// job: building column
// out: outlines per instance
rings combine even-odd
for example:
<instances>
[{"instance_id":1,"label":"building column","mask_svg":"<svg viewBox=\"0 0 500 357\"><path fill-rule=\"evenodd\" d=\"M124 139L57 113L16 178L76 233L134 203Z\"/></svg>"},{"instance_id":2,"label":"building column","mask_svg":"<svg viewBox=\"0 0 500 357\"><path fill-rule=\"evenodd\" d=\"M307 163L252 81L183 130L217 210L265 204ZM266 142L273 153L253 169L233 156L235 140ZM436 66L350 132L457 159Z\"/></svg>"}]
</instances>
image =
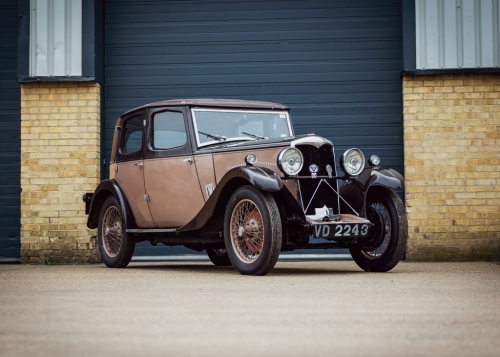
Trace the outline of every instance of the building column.
<instances>
[{"instance_id":1,"label":"building column","mask_svg":"<svg viewBox=\"0 0 500 357\"><path fill-rule=\"evenodd\" d=\"M86 192L93 192L100 180L100 85L95 82L36 82L21 84L21 253L22 263L94 263L99 261L95 230L89 230L86 225L87 218L81 196Z\"/></svg>"},{"instance_id":2,"label":"building column","mask_svg":"<svg viewBox=\"0 0 500 357\"><path fill-rule=\"evenodd\" d=\"M408 259L413 260L469 260L500 259L500 74L496 73L470 74L406 75L403 79L405 176L406 202L409 220Z\"/></svg>"}]
</instances>

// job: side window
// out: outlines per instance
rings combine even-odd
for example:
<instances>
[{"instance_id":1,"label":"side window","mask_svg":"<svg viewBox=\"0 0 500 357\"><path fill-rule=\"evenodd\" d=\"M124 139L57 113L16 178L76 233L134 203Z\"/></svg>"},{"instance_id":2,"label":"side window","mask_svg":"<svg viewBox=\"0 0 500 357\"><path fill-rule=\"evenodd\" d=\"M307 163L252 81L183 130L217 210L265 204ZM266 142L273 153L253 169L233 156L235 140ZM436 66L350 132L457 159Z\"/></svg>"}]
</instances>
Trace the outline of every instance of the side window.
<instances>
[{"instance_id":1,"label":"side window","mask_svg":"<svg viewBox=\"0 0 500 357\"><path fill-rule=\"evenodd\" d=\"M124 124L124 139L122 149L122 153L133 153L138 151L142 149L143 116L137 116L127 120Z\"/></svg>"},{"instance_id":2,"label":"side window","mask_svg":"<svg viewBox=\"0 0 500 357\"><path fill-rule=\"evenodd\" d=\"M156 113L153 117L153 147L156 149L170 149L176 147L183 146L187 140L187 136L185 127L183 114L179 112L166 112Z\"/></svg>"}]
</instances>

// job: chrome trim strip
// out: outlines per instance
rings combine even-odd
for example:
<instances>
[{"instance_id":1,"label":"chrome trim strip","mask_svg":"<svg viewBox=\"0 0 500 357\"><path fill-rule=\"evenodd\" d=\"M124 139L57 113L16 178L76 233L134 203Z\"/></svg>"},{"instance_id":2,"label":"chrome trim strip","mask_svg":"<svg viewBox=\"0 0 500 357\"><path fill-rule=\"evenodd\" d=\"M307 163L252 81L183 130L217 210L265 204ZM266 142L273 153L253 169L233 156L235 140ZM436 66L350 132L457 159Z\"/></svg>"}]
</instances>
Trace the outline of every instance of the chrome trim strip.
<instances>
[{"instance_id":1,"label":"chrome trim strip","mask_svg":"<svg viewBox=\"0 0 500 357\"><path fill-rule=\"evenodd\" d=\"M327 139L324 138L319 136L308 136L303 138L302 138L295 140L294 140L290 143L291 147L295 147L297 145L310 145L315 147L319 149L321 146L325 145L329 145L333 147L333 143Z\"/></svg>"}]
</instances>

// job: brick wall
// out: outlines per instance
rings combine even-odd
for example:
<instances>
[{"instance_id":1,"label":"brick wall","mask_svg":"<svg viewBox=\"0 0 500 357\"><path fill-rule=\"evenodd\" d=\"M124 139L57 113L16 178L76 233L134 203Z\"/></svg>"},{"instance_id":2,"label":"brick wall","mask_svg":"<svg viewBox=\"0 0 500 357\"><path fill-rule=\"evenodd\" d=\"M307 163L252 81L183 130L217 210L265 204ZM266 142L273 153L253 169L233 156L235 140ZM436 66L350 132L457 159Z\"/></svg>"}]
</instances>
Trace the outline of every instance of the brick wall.
<instances>
[{"instance_id":1,"label":"brick wall","mask_svg":"<svg viewBox=\"0 0 500 357\"><path fill-rule=\"evenodd\" d=\"M22 263L71 263L98 262L95 231L87 229L83 202L81 198L84 192L94 190L100 179L100 85L93 82L47 82L45 83L21 83L21 253Z\"/></svg>"},{"instance_id":2,"label":"brick wall","mask_svg":"<svg viewBox=\"0 0 500 357\"><path fill-rule=\"evenodd\" d=\"M403 78L405 168L406 188L406 202L409 219L409 237L408 256L410 260L451 260L500 259L500 74L442 74L438 75L413 76L408 75Z\"/></svg>"}]
</instances>

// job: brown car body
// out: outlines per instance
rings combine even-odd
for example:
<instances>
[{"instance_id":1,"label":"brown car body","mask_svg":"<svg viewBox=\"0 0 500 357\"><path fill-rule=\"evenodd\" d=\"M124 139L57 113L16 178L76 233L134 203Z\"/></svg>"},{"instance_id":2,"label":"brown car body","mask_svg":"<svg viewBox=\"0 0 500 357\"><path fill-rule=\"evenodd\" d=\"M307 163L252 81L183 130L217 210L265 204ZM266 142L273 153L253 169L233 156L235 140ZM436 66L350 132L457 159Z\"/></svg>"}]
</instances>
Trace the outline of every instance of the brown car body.
<instances>
[{"instance_id":1,"label":"brown car body","mask_svg":"<svg viewBox=\"0 0 500 357\"><path fill-rule=\"evenodd\" d=\"M135 242L148 239L152 244L181 245L200 251L204 249L224 252L228 245L226 223L232 216L225 214L231 200L243 186L273 202L280 214L269 224L261 217L257 222L262 226L272 224L280 229L279 250L350 247L373 248L378 223L371 222L366 206L369 188L380 185L386 189L403 189L403 177L394 170L377 166L367 167L354 176L347 174L337 175L333 142L313 134L295 136L289 117L289 108L283 104L251 101L214 99L163 100L127 111L117 121L113 141L109 179L102 181L95 191L84 195L89 228L99 228L103 237L110 234L110 228L102 228L99 223L107 213L102 210L110 196L116 200L116 208L121 220L111 231L119 233L119 238ZM276 118L277 122L261 124L265 130L284 131L280 136L270 137L243 132L245 137L227 137L198 130L202 122L195 117L203 114L210 115L223 124L226 116L228 126L241 123L231 115L247 118L261 114ZM286 174L278 157L287 148L298 150L302 156L301 171L291 175ZM175 127L175 131L164 131L168 148L155 148L160 140L161 125ZM247 244L246 248L257 259L261 252ZM241 119L242 125L257 123L251 119ZM163 119L162 115L170 115L172 120ZM341 188L336 183L340 180L345 181ZM266 268L253 273L267 273ZM106 255L104 243L100 253ZM248 155L256 159L249 163ZM318 239L310 242L311 235ZM239 271L245 274L244 266Z\"/></svg>"}]
</instances>

